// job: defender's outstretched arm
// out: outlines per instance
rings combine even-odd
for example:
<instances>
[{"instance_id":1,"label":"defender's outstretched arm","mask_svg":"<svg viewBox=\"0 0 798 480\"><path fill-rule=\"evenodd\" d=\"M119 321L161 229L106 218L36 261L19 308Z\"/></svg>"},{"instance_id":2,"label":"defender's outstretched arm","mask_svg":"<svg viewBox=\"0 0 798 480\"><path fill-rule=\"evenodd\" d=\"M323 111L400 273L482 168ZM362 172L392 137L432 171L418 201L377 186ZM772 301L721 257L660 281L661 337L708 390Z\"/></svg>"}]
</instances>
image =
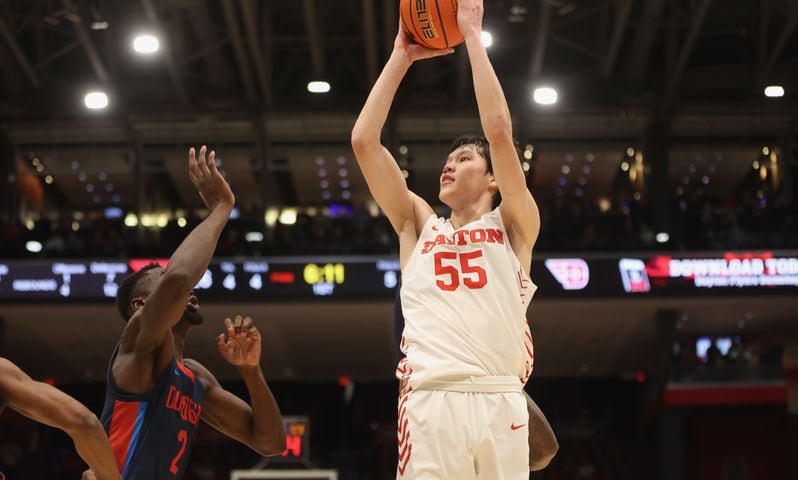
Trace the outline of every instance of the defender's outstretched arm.
<instances>
[{"instance_id":1,"label":"defender's outstretched arm","mask_svg":"<svg viewBox=\"0 0 798 480\"><path fill-rule=\"evenodd\" d=\"M189 294L204 273L211 259L220 235L230 215L235 199L226 182L217 169L215 161L215 152L210 152L206 160L206 147L200 149L198 160L192 147L189 153L189 175L211 213L184 240L170 258L162 278L141 309L139 318L130 319L136 321L138 325L130 325L123 336L123 348L143 353L149 353L163 342L168 332L182 317ZM131 326L136 334L130 335Z\"/></svg>"},{"instance_id":2,"label":"defender's outstretched arm","mask_svg":"<svg viewBox=\"0 0 798 480\"><path fill-rule=\"evenodd\" d=\"M170 258L168 265L154 289L146 298L132 297L128 308L135 310L125 328L120 341L119 354L114 361L113 372L117 384L124 390L131 393L142 393L153 387L153 381L173 355L173 344L169 339L170 331L182 318L192 290L204 273L214 253L218 239L231 213L235 199L228 185L217 169L214 151L206 157L206 149L203 145L197 159L194 148L190 149L188 159L189 177L199 192L210 213L183 241Z\"/></svg>"}]
</instances>

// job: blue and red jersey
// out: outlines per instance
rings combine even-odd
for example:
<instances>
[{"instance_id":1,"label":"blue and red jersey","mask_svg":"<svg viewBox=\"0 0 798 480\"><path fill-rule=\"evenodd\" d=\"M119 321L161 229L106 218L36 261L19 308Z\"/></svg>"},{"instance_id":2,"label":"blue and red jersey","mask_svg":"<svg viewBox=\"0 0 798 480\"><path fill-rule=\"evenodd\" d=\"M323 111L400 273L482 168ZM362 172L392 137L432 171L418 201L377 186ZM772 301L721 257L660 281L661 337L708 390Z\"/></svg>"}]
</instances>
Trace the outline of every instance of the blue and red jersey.
<instances>
[{"instance_id":1,"label":"blue and red jersey","mask_svg":"<svg viewBox=\"0 0 798 480\"><path fill-rule=\"evenodd\" d=\"M101 417L101 421L108 435L123 480L145 480L180 479L184 476L195 432L201 416L205 392L199 378L181 362L173 357L151 391L143 394L129 394L120 389L113 378L112 365L118 351L117 344L108 367L105 403Z\"/></svg>"}]
</instances>

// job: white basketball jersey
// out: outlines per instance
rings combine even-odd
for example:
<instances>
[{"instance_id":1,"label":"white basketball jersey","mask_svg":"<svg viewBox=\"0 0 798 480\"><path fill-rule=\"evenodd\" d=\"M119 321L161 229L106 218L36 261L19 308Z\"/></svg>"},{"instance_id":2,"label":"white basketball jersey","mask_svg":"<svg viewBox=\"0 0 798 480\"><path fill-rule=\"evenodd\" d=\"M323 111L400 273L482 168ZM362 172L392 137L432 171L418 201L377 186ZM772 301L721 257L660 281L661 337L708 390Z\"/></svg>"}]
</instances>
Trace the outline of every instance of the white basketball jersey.
<instances>
[{"instance_id":1,"label":"white basketball jersey","mask_svg":"<svg viewBox=\"0 0 798 480\"><path fill-rule=\"evenodd\" d=\"M448 219L432 216L426 221L412 255L402 272L401 302L405 323L401 348L406 357L397 366L397 377L408 379L412 389L422 387L426 383L472 377L499 376L516 376L521 384L526 383L532 371L534 355L532 339L526 317L526 311L536 288L513 251L498 208L459 229L455 229Z\"/></svg>"}]
</instances>

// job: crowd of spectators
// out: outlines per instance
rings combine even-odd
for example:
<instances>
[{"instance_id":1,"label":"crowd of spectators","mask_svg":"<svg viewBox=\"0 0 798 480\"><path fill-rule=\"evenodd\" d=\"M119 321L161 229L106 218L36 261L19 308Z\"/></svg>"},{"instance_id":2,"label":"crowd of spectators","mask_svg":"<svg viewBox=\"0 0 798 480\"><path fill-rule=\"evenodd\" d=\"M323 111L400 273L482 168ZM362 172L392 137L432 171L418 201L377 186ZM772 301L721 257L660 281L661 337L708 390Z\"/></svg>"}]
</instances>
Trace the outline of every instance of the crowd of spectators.
<instances>
[{"instance_id":1,"label":"crowd of spectators","mask_svg":"<svg viewBox=\"0 0 798 480\"><path fill-rule=\"evenodd\" d=\"M542 229L536 248L539 252L682 250L747 249L783 249L798 248L798 214L793 208L783 207L762 208L756 205L722 205L682 197L674 201L670 216L670 239L664 244L657 242L649 210L632 199L608 206L596 200L559 198L549 204L541 205ZM168 256L200 218L190 216L182 228L174 217L163 227L126 227L122 218L108 219L99 213L76 220L71 213L64 212L57 218L25 223L19 220L0 221L3 258L48 258ZM242 215L230 221L221 236L216 254L220 256L253 255L303 255L394 254L398 252L397 238L385 216L372 217L366 210L348 209L334 217L317 214L299 213L291 224L277 222L265 226L261 215ZM32 253L26 247L29 240L41 243L41 251ZM255 232L256 238L246 235Z\"/></svg>"},{"instance_id":2,"label":"crowd of spectators","mask_svg":"<svg viewBox=\"0 0 798 480\"><path fill-rule=\"evenodd\" d=\"M193 227L201 220L197 217L187 217L185 226L179 226L177 219L172 219L162 228L125 226L123 219L89 218L78 221L65 214L61 219L37 221L28 226L17 220L10 222L0 222L0 229L3 247L1 258L82 258L168 257ZM385 217L372 217L366 214L331 218L320 215L297 214L294 224L277 223L270 227L265 226L255 218L240 217L229 221L220 237L216 252L216 256L347 255L395 254L399 251L397 239ZM30 252L28 241L34 241L41 245L41 252ZM260 234L254 240L248 234Z\"/></svg>"},{"instance_id":3,"label":"crowd of spectators","mask_svg":"<svg viewBox=\"0 0 798 480\"><path fill-rule=\"evenodd\" d=\"M557 198L551 205L541 205L542 230L537 248L541 251L565 252L574 251L641 251L665 248L675 250L757 249L765 248L774 249L798 248L798 213L794 209L782 206L771 206L764 208L754 203L739 205L718 203L698 198L681 197L674 200L670 213L669 239L664 245L657 242L650 210L632 198L611 206L602 206L598 200Z\"/></svg>"}]
</instances>

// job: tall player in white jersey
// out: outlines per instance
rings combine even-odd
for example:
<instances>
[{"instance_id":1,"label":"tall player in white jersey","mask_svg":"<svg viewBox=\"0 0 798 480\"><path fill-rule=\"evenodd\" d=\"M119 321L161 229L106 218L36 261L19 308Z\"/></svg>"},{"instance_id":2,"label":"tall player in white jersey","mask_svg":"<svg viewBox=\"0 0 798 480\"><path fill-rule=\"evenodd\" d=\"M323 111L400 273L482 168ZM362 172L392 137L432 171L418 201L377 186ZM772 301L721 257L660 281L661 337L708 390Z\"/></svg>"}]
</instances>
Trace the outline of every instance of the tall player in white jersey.
<instances>
[{"instance_id":1,"label":"tall player in white jersey","mask_svg":"<svg viewBox=\"0 0 798 480\"><path fill-rule=\"evenodd\" d=\"M484 137L466 135L454 142L440 177L440 200L451 208L451 218L438 218L428 203L410 191L393 157L380 142L380 134L401 80L414 61L447 54L453 50L429 50L411 42L401 27L391 56L374 86L352 132L352 145L369 188L399 236L402 274L401 304L406 321L401 348L406 355L396 370L405 385L399 400L399 460L396 478L481 479L527 479L529 470L527 437L530 419L522 389L533 369L533 346L525 312L536 288L529 278L531 253L540 228L539 211L527 187L513 138L511 118L504 94L481 41L483 0L459 0L458 25L465 38ZM501 204L493 209L495 196L500 194Z\"/></svg>"}]
</instances>

